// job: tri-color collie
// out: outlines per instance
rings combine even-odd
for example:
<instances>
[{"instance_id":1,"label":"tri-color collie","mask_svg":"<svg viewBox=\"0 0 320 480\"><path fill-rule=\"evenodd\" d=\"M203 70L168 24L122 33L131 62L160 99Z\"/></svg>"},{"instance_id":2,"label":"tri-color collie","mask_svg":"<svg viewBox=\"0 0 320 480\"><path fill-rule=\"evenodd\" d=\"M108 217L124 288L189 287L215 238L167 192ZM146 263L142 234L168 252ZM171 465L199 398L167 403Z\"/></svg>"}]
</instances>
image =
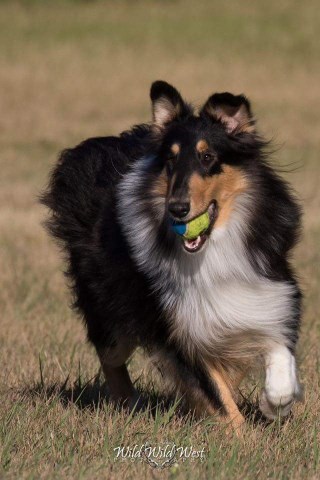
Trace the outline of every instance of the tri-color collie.
<instances>
[{"instance_id":1,"label":"tri-color collie","mask_svg":"<svg viewBox=\"0 0 320 480\"><path fill-rule=\"evenodd\" d=\"M247 97L223 93L212 95L197 114L182 98L175 88L163 81L156 81L151 88L153 119L152 123L136 126L117 137L93 138L63 152L53 172L42 201L52 212L47 224L50 232L60 241L66 254L77 309L84 318L90 342L95 346L113 399L133 405L138 400L125 363L138 345L149 353L157 355L166 366L162 371L173 379L179 393L186 397L197 415L218 413L237 428L243 421L234 396L241 378L262 359L265 370L265 386L261 396L260 407L265 416L271 419L287 415L300 392L295 359L295 349L299 331L301 294L287 256L297 240L300 224L300 209L288 185L275 172L266 159L266 143L257 133ZM187 240L172 231L172 220L187 222L206 211L210 214L210 227L196 238Z\"/></svg>"}]
</instances>

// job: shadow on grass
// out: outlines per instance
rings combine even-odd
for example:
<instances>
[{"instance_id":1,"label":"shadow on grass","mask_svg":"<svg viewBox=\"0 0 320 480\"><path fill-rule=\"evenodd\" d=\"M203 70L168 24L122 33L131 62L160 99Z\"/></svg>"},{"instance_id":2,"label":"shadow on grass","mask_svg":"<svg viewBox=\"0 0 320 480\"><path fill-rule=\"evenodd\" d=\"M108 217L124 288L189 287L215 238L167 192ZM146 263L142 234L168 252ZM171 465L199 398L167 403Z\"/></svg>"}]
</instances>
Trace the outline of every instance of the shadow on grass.
<instances>
[{"instance_id":1,"label":"shadow on grass","mask_svg":"<svg viewBox=\"0 0 320 480\"><path fill-rule=\"evenodd\" d=\"M246 397L242 397L242 401L239 406L239 410L240 410L242 414L248 422L255 425L266 426L270 424L270 422L263 414L259 408L259 404L257 400L252 400Z\"/></svg>"},{"instance_id":2,"label":"shadow on grass","mask_svg":"<svg viewBox=\"0 0 320 480\"><path fill-rule=\"evenodd\" d=\"M69 378L62 384L45 385L42 381L32 387L23 390L22 395L31 398L42 398L46 400L57 398L65 408L75 405L80 410L88 409L94 411L106 405L111 403L108 389L105 382L101 378L100 371L96 376L83 384L79 377L72 386L68 386ZM148 410L153 417L158 413L174 412L175 415L181 417L193 415L182 400L172 394L163 395L156 391L152 386L143 388L139 387L137 390L142 400L140 407L135 411ZM239 405L239 409L247 422L255 425L268 426L271 422L265 418L259 408L258 400L242 396L242 400ZM126 409L125 406L118 405L113 408L122 409Z\"/></svg>"},{"instance_id":3,"label":"shadow on grass","mask_svg":"<svg viewBox=\"0 0 320 480\"><path fill-rule=\"evenodd\" d=\"M117 409L129 409L125 406L112 404L107 386L105 381L101 380L100 372L94 377L84 384L79 377L72 386L68 386L69 378L62 384L57 384L45 385L42 381L32 387L24 388L21 393L24 397L35 398L41 398L47 400L58 399L65 408L74 405L80 410L88 409L94 411L110 403ZM133 408L137 412L141 410L148 410L153 416L157 412L164 413L173 410L176 415L183 416L186 412L181 403L174 395L163 395L155 391L152 387L148 388L137 387L137 391L141 399L139 408Z\"/></svg>"}]
</instances>

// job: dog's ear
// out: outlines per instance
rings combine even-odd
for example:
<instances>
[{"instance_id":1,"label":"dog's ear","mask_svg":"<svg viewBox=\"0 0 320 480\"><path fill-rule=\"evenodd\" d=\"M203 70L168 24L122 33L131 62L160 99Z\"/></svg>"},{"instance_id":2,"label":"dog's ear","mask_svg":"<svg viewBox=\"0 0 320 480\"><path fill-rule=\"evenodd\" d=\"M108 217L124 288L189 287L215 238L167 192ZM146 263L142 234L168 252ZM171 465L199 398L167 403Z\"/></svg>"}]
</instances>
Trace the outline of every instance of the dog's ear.
<instances>
[{"instance_id":1,"label":"dog's ear","mask_svg":"<svg viewBox=\"0 0 320 480\"><path fill-rule=\"evenodd\" d=\"M216 93L209 98L201 110L200 114L209 116L216 121L220 121L225 127L228 133L232 134L236 134L241 132L252 133L255 131L255 122L251 112L250 104L247 98L243 95L238 95L236 96L230 93L226 92L224 93Z\"/></svg>"},{"instance_id":2,"label":"dog's ear","mask_svg":"<svg viewBox=\"0 0 320 480\"><path fill-rule=\"evenodd\" d=\"M190 108L183 100L179 92L171 85L163 81L155 81L151 87L150 96L152 103L153 122L157 127L162 128L173 121L191 113Z\"/></svg>"}]
</instances>

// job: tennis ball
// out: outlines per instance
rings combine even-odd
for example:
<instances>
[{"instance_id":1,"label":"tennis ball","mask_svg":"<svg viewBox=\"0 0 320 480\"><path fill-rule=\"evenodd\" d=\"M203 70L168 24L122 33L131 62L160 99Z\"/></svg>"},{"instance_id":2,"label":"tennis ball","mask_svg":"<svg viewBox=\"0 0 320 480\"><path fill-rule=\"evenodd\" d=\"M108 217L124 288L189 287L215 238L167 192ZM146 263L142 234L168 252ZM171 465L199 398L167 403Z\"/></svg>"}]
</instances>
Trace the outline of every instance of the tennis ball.
<instances>
[{"instance_id":1,"label":"tennis ball","mask_svg":"<svg viewBox=\"0 0 320 480\"><path fill-rule=\"evenodd\" d=\"M208 229L210 223L210 219L209 214L210 213L206 212L187 223L179 222L180 223L174 222L172 226L174 232L180 235L189 240L195 239L203 232Z\"/></svg>"},{"instance_id":2,"label":"tennis ball","mask_svg":"<svg viewBox=\"0 0 320 480\"><path fill-rule=\"evenodd\" d=\"M189 240L197 238L201 233L208 229L208 228L210 224L210 219L209 214L210 213L206 212L192 220L186 224L186 231L183 236L187 239Z\"/></svg>"}]
</instances>

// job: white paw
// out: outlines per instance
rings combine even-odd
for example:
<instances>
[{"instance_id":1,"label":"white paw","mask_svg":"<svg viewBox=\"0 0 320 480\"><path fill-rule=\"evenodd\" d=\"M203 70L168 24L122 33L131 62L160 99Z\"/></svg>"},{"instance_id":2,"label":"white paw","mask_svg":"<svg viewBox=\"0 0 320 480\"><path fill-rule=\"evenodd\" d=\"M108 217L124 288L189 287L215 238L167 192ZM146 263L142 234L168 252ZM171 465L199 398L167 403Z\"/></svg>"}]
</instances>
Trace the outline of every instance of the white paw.
<instances>
[{"instance_id":1,"label":"white paw","mask_svg":"<svg viewBox=\"0 0 320 480\"><path fill-rule=\"evenodd\" d=\"M296 399L294 395L288 395L285 397L281 395L279 396L272 395L272 401L269 397L266 391L267 390L263 390L261 394L260 401L260 409L266 418L273 420L279 417L283 417L287 416L290 412L292 407L295 400Z\"/></svg>"},{"instance_id":2,"label":"white paw","mask_svg":"<svg viewBox=\"0 0 320 480\"><path fill-rule=\"evenodd\" d=\"M260 402L260 409L265 416L270 419L276 419L279 415L283 417L289 414L295 400L301 400L302 390L296 375L295 359L286 347L279 347L269 354L268 361L266 368L266 379L265 388L262 392Z\"/></svg>"}]
</instances>

